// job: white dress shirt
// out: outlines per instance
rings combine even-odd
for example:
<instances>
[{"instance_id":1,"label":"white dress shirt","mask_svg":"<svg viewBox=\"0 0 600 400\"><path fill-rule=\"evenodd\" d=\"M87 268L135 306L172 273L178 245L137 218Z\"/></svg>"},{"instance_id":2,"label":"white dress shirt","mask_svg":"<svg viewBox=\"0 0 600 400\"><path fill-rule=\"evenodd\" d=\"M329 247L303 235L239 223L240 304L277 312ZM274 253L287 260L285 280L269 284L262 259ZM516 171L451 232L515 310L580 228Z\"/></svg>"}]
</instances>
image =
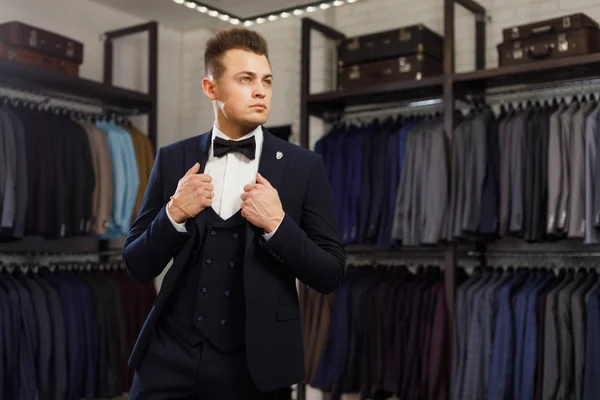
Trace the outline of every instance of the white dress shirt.
<instances>
[{"instance_id":1,"label":"white dress shirt","mask_svg":"<svg viewBox=\"0 0 600 400\"><path fill-rule=\"evenodd\" d=\"M242 201L241 197L245 185L256 183L256 176L258 172L264 137L261 125L245 136L235 140L243 140L255 136L256 152L254 160L249 159L239 152L231 152L219 158L214 156L213 151L214 138L218 137L228 140L233 140L227 136L214 124L204 173L211 176L214 189L214 197L212 201L212 207L217 214L225 220L237 213L241 208ZM178 224L171 217L167 209L167 216L175 228L181 232L187 232L185 223ZM273 232L263 235L266 240L270 239L276 231L278 227Z\"/></svg>"}]
</instances>

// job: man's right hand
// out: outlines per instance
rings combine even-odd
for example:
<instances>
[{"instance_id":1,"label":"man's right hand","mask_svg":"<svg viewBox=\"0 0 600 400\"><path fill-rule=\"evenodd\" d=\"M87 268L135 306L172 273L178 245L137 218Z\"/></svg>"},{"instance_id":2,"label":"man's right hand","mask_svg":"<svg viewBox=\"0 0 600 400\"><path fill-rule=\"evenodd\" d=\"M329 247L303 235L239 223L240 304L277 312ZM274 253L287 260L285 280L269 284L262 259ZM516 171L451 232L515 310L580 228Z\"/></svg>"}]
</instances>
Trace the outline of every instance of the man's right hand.
<instances>
[{"instance_id":1,"label":"man's right hand","mask_svg":"<svg viewBox=\"0 0 600 400\"><path fill-rule=\"evenodd\" d=\"M168 204L168 208L169 214L174 221L180 224L191 217L185 213L182 208L194 217L206 208L211 206L214 197L212 180L211 176L204 174L197 174L200 169L200 164L196 162L179 181L176 191L173 196L177 201L178 205L171 201Z\"/></svg>"}]
</instances>

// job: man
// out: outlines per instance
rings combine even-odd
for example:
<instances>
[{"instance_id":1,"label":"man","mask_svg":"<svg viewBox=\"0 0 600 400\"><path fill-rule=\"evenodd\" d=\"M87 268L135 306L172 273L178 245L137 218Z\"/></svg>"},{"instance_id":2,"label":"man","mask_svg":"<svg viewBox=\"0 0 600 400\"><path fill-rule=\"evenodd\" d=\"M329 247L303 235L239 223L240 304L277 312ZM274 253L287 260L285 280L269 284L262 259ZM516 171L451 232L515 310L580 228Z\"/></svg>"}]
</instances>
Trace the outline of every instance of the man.
<instances>
[{"instance_id":1,"label":"man","mask_svg":"<svg viewBox=\"0 0 600 400\"><path fill-rule=\"evenodd\" d=\"M133 350L129 363L136 370L131 399L267 399L279 388L288 387L304 378L303 347L296 279L322 293L331 293L339 286L343 273L345 257L335 221L332 198L323 160L319 155L278 139L261 126L267 121L272 98L273 79L266 41L257 32L235 28L219 32L207 42L205 52L206 76L202 82L204 94L213 102L215 121L210 132L163 147L158 151L140 212L125 242L123 257L129 273L137 282L147 282L160 274L172 258L173 264L165 276L159 295Z\"/></svg>"}]
</instances>

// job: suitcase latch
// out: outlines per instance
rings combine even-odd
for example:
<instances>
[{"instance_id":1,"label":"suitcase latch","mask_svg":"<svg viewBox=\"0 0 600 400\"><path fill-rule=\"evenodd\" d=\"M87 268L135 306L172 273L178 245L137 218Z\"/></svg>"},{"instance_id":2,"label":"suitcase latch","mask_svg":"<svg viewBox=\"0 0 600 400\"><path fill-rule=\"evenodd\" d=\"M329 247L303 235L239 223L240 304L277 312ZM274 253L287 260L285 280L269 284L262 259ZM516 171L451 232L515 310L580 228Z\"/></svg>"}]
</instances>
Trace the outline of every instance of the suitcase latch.
<instances>
[{"instance_id":1,"label":"suitcase latch","mask_svg":"<svg viewBox=\"0 0 600 400\"><path fill-rule=\"evenodd\" d=\"M512 39L516 39L519 38L519 28L517 27L513 27L512 30Z\"/></svg>"},{"instance_id":2,"label":"suitcase latch","mask_svg":"<svg viewBox=\"0 0 600 400\"><path fill-rule=\"evenodd\" d=\"M347 50L350 51L354 51L360 48L360 44L357 38L355 38L347 44Z\"/></svg>"},{"instance_id":3,"label":"suitcase latch","mask_svg":"<svg viewBox=\"0 0 600 400\"><path fill-rule=\"evenodd\" d=\"M33 47L37 47L37 31L33 30L31 30L29 38L29 46Z\"/></svg>"},{"instance_id":4,"label":"suitcase latch","mask_svg":"<svg viewBox=\"0 0 600 400\"><path fill-rule=\"evenodd\" d=\"M520 42L516 42L513 46L513 59L515 60L522 59L523 57L523 51L520 45Z\"/></svg>"},{"instance_id":5,"label":"suitcase latch","mask_svg":"<svg viewBox=\"0 0 600 400\"><path fill-rule=\"evenodd\" d=\"M73 42L68 42L67 45L66 53L69 58L73 58L74 56L75 51L75 47Z\"/></svg>"},{"instance_id":6,"label":"suitcase latch","mask_svg":"<svg viewBox=\"0 0 600 400\"><path fill-rule=\"evenodd\" d=\"M566 39L566 34L559 34L558 37L558 50L559 52L563 52L568 51L569 47L567 37Z\"/></svg>"},{"instance_id":7,"label":"suitcase latch","mask_svg":"<svg viewBox=\"0 0 600 400\"><path fill-rule=\"evenodd\" d=\"M406 41L410 41L412 38L412 34L410 30L405 29L401 29L399 32L399 41L403 42Z\"/></svg>"},{"instance_id":8,"label":"suitcase latch","mask_svg":"<svg viewBox=\"0 0 600 400\"><path fill-rule=\"evenodd\" d=\"M408 61L407 63L407 59L403 57L402 57L398 59L398 64L399 72L402 73L406 73L411 71L411 65Z\"/></svg>"},{"instance_id":9,"label":"suitcase latch","mask_svg":"<svg viewBox=\"0 0 600 400\"><path fill-rule=\"evenodd\" d=\"M571 20L569 16L562 18L562 24L564 29L567 29L571 27Z\"/></svg>"},{"instance_id":10,"label":"suitcase latch","mask_svg":"<svg viewBox=\"0 0 600 400\"><path fill-rule=\"evenodd\" d=\"M355 80L360 79L360 66L352 66L349 75L349 79L351 80Z\"/></svg>"}]
</instances>

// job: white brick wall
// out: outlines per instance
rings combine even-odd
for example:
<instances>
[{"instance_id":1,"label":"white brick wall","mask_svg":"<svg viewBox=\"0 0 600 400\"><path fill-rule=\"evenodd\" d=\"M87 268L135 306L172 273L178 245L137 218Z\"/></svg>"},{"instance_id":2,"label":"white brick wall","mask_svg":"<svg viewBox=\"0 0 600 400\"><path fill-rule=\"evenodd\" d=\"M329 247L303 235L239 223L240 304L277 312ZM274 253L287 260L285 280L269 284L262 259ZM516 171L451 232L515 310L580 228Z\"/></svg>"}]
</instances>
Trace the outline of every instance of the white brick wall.
<instances>
[{"instance_id":1,"label":"white brick wall","mask_svg":"<svg viewBox=\"0 0 600 400\"><path fill-rule=\"evenodd\" d=\"M443 0L362 0L357 3L304 15L325 23L349 36L358 35L422 22L438 33L443 34ZM265 36L269 43L275 81L273 106L269 121L269 125L293 124L292 140L298 142L300 99L300 53L301 23L299 18L291 17L286 19L259 25L253 27ZM486 68L497 67L497 45L501 40L503 28L536 20L554 17L577 12L583 12L600 21L600 0L480 0L491 18L486 27ZM183 53L183 85L181 114L182 138L208 130L212 123L212 112L210 102L203 97L200 84L203 74L202 52L204 40L211 31L201 30L184 34ZM456 36L455 51L457 73L473 70L475 61L474 20L470 12L460 6L456 6L455 14L456 20L455 30ZM311 92L328 91L333 88L333 55L330 41L320 40L315 33L312 52L311 75ZM324 127L320 120L311 118L311 145L322 135Z\"/></svg>"}]
</instances>

